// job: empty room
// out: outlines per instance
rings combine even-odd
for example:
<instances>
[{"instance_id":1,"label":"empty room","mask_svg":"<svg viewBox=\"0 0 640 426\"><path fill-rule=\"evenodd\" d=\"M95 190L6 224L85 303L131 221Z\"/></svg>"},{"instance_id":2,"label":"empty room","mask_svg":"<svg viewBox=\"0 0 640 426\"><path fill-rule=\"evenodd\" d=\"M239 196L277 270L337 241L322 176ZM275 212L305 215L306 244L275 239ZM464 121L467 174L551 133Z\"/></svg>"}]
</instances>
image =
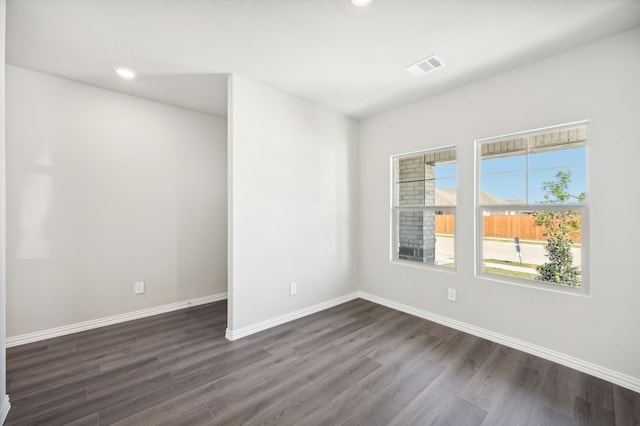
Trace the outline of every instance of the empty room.
<instances>
[{"instance_id":1,"label":"empty room","mask_svg":"<svg viewBox=\"0 0 640 426\"><path fill-rule=\"evenodd\" d=\"M0 165L0 424L11 425L640 425L640 286L632 267L640 253L636 180L640 178L640 2L629 0L475 0L0 0Z\"/></svg>"}]
</instances>

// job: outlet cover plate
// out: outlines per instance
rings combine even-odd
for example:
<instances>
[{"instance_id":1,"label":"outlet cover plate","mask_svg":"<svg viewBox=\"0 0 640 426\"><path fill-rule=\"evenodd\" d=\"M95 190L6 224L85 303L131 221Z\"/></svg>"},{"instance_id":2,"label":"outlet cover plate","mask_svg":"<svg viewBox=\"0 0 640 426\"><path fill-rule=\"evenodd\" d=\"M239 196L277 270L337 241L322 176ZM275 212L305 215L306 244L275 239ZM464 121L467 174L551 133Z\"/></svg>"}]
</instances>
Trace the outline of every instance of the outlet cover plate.
<instances>
[{"instance_id":1,"label":"outlet cover plate","mask_svg":"<svg viewBox=\"0 0 640 426\"><path fill-rule=\"evenodd\" d=\"M134 294L143 294L145 290L145 285L144 281L139 281L134 284Z\"/></svg>"},{"instance_id":2,"label":"outlet cover plate","mask_svg":"<svg viewBox=\"0 0 640 426\"><path fill-rule=\"evenodd\" d=\"M452 288L448 288L448 300L454 302L456 302L456 289Z\"/></svg>"}]
</instances>

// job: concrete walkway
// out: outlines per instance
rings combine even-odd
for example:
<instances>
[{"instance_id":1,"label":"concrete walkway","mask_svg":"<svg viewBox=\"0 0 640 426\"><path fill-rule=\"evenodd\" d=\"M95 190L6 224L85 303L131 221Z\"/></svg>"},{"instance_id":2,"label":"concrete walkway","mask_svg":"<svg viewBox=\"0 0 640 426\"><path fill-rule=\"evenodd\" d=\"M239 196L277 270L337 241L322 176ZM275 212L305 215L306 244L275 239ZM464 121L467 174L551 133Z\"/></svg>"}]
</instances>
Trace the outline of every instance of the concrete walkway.
<instances>
[{"instance_id":1,"label":"concrete walkway","mask_svg":"<svg viewBox=\"0 0 640 426\"><path fill-rule=\"evenodd\" d=\"M505 240L485 239L483 242L483 255L484 259L496 259L518 263L520 260L516 251L513 240ZM522 259L523 263L538 265L546 263L548 259L545 255L545 247L544 243L535 243L521 242L520 244ZM453 255L453 238L439 235L436 238L436 254L439 259L452 259ZM574 265L579 267L581 263L581 247L574 246L572 250ZM492 264L492 267L499 267L503 269L508 269L509 265L497 264ZM524 269L532 270L536 273L535 269L527 268ZM522 268L518 266L512 266L515 268Z\"/></svg>"}]
</instances>

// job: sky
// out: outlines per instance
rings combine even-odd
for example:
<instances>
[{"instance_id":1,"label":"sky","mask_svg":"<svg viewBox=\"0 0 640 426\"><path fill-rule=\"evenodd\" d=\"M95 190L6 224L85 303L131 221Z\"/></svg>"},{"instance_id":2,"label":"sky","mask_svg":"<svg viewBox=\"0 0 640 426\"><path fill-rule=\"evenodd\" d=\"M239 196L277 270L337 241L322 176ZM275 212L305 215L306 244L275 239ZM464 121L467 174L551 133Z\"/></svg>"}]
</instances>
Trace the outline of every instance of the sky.
<instances>
[{"instance_id":1,"label":"sky","mask_svg":"<svg viewBox=\"0 0 640 426\"><path fill-rule=\"evenodd\" d=\"M557 150L538 153L530 153L528 157L529 172L527 175L527 156L523 155L498 158L483 159L480 167L482 191L486 192L505 200L521 200L530 203L539 203L544 201L543 182L553 180L558 171L571 171L571 182L569 188L571 194L578 195L586 191L586 147L578 147L569 149ZM436 188L447 188L456 187L457 164L450 164L436 165Z\"/></svg>"},{"instance_id":2,"label":"sky","mask_svg":"<svg viewBox=\"0 0 640 426\"><path fill-rule=\"evenodd\" d=\"M538 153L530 153L528 157L524 155L481 160L481 182L482 190L506 200L523 200L529 203L539 203L544 201L544 192L542 188L545 181L553 181L558 171L571 171L571 181L568 192L576 196L586 191L586 147L550 151ZM529 172L527 173L527 159Z\"/></svg>"}]
</instances>

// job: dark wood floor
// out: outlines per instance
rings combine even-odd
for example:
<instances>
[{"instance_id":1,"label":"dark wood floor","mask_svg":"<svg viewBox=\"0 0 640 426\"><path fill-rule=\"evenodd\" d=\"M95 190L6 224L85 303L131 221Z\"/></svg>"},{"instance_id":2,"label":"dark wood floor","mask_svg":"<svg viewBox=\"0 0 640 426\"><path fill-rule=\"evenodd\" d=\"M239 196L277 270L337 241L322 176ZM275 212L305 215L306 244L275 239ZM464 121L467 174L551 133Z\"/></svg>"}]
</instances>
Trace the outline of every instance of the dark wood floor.
<instances>
[{"instance_id":1,"label":"dark wood floor","mask_svg":"<svg viewBox=\"0 0 640 426\"><path fill-rule=\"evenodd\" d=\"M13 404L6 424L87 425L193 425L262 424L285 425L507 425L640 425L640 394L539 358L359 299L231 343L223 337L226 323L226 302L220 302L13 348L7 350L8 390Z\"/></svg>"}]
</instances>

